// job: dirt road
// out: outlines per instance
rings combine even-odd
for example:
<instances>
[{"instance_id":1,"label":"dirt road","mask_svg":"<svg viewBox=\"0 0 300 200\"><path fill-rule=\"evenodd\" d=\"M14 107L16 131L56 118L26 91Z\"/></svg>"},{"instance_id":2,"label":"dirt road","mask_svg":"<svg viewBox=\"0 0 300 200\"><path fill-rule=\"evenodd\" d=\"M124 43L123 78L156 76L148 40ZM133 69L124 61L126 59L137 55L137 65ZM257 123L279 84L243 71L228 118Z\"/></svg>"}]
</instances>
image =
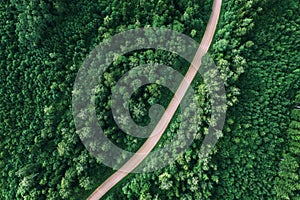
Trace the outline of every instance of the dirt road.
<instances>
[{"instance_id":1,"label":"dirt road","mask_svg":"<svg viewBox=\"0 0 300 200\"><path fill-rule=\"evenodd\" d=\"M112 175L95 190L90 196L87 200L97 200L101 198L107 192L121 180L126 176L140 164L147 156L158 142L167 127L192 81L201 65L201 61L202 57L206 54L209 48L213 38L216 28L220 13L222 2L222 0L214 0L212 8L212 12L206 29L200 45L190 66L184 78L167 108L162 117L158 123L150 136L138 151L134 155L131 159L130 159L116 172Z\"/></svg>"}]
</instances>

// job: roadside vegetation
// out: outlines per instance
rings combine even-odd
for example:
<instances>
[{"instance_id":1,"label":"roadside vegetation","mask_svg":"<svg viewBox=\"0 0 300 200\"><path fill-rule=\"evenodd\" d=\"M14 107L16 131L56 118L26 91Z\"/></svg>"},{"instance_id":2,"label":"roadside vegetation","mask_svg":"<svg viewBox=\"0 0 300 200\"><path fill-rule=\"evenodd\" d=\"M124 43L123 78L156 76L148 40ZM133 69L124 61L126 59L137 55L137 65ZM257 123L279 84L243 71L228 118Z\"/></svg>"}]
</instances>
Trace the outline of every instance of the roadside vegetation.
<instances>
[{"instance_id":1,"label":"roadside vegetation","mask_svg":"<svg viewBox=\"0 0 300 200\"><path fill-rule=\"evenodd\" d=\"M85 0L74 1L58 0L32 0L28 1L12 0L0 2L0 137L0 199L84 199L113 172L90 155L81 142L76 132L72 114L72 91L77 72L88 53L102 41L117 33L134 28L151 27L160 27L172 29L186 34L200 42L210 15L212 0L163 0L135 1L115 0L111 1ZM187 151L168 167L151 173L139 174L131 174L108 193L104 199L237 199L300 199L300 113L296 106L300 106L300 57L299 2L295 0L288 1L272 0L223 0L222 12L214 40L209 51L220 71L226 87L228 112L222 136L212 154L205 160L199 158L199 150L206 130L209 124L210 110L209 95L201 77L197 77L192 85L197 94L199 106L202 112L198 136ZM122 56L114 62L99 80L99 92L96 99L98 120L109 138L117 145L130 151L136 151L143 141L127 135L119 129L113 121L109 104L111 88L121 76L134 67L144 64L154 62L167 65L185 74L189 64L177 56L163 51L149 49ZM135 121L139 124L149 123L148 108L157 102L165 106L172 97L171 93L157 84L151 84L142 88L133 95L130 104L130 110ZM180 122L180 113L176 113L161 143L170 139L175 134Z\"/></svg>"}]
</instances>

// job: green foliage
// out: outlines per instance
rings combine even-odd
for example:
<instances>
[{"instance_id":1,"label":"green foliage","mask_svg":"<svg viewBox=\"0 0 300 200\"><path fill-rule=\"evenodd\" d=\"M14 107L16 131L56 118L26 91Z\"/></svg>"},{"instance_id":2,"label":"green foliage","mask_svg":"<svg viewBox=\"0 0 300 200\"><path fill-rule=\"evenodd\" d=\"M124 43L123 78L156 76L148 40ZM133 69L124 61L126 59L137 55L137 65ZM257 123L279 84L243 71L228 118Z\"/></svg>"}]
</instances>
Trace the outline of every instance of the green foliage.
<instances>
[{"instance_id":1,"label":"green foliage","mask_svg":"<svg viewBox=\"0 0 300 200\"><path fill-rule=\"evenodd\" d=\"M284 154L279 166L278 176L275 180L276 183L275 188L277 195L280 199L294 199L299 198L300 186L300 165L299 167L300 159L300 119L297 119L297 114L295 113L300 113L300 110L295 109L292 115L292 120L289 127L288 134L288 146ZM299 102L300 98L299 93L295 102Z\"/></svg>"},{"instance_id":2,"label":"green foliage","mask_svg":"<svg viewBox=\"0 0 300 200\"><path fill-rule=\"evenodd\" d=\"M219 184L215 186L215 193L213 199L293 199L291 195L296 187L296 183L299 176L299 162L290 155L284 155L293 148L297 155L300 153L296 150L298 142L293 142L289 139L291 131L295 134L300 131L287 130L291 119L290 114L295 112L293 108L293 100L299 88L299 74L297 70L299 66L299 57L296 49L299 48L299 43L296 35L292 36L290 31L296 28L298 17L289 16L285 7L289 7L292 13L298 13L300 8L291 2L273 1L271 6L271 1L262 2L250 1L244 6L237 5L237 17L232 20L239 28L233 33L240 37L239 42L234 42L233 54L239 53L226 63L223 59L221 65L232 65L243 66L244 73L238 78L238 83L233 85L239 88L240 93L237 105L229 109L228 115L234 123L228 123L225 127L224 136L218 144L219 152L213 159L218 166ZM245 34L241 32L244 27L248 27L250 31ZM237 40L236 36L229 35L231 40ZM225 38L228 31L223 32ZM227 17L235 16L223 14ZM296 126L292 121L291 126Z\"/></svg>"},{"instance_id":3,"label":"green foliage","mask_svg":"<svg viewBox=\"0 0 300 200\"><path fill-rule=\"evenodd\" d=\"M12 0L0 2L0 136L0 199L84 199L113 172L90 155L82 144L76 132L72 115L72 90L77 71L88 53L101 41L115 34L129 29L152 26L169 28L186 34L200 41L210 14L212 1L154 0L115 1L82 0L76 1ZM198 153L209 124L210 110L209 95L201 77L197 77L193 84L197 96L198 106L201 110L201 124L196 138L188 150L166 168L148 174L132 174L106 195L105 199L293 199L299 199L300 111L293 108L300 100L300 94L294 100L300 84L299 57L299 5L296 0L288 1L270 0L234 1L224 0L221 17L210 53L217 65L225 82L229 110L222 138L210 156L204 160ZM127 151L136 151L145 140L124 134L114 123L110 108L112 88L120 77L133 68L142 64L160 63L171 66L184 75L189 64L177 56L161 50L145 50L118 57L100 79L96 92L97 117L108 138ZM130 111L134 120L139 124L146 125L149 121L148 113L150 106L159 103L166 107L173 95L158 84L150 84L135 92L130 101ZM177 112L157 147L163 146L177 133L181 115ZM105 146L101 146L101 150L110 150Z\"/></svg>"}]
</instances>

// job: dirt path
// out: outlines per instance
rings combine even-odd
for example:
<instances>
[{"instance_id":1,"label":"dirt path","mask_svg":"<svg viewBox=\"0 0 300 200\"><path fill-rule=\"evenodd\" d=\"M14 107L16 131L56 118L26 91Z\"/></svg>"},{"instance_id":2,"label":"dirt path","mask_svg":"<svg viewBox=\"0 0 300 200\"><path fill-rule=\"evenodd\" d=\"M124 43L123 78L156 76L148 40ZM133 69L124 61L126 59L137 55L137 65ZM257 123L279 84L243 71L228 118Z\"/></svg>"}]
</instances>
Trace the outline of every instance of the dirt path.
<instances>
[{"instance_id":1,"label":"dirt path","mask_svg":"<svg viewBox=\"0 0 300 200\"><path fill-rule=\"evenodd\" d=\"M162 117L158 123L150 136L138 151L134 155L131 159L130 159L116 172L112 175L95 190L90 196L87 200L98 200L120 181L139 165L147 156L158 142L167 127L192 81L201 65L201 61L202 57L206 54L209 48L213 38L216 28L220 13L222 2L222 0L214 0L212 8L212 12L206 29L200 45L190 66L184 78L167 108Z\"/></svg>"}]
</instances>

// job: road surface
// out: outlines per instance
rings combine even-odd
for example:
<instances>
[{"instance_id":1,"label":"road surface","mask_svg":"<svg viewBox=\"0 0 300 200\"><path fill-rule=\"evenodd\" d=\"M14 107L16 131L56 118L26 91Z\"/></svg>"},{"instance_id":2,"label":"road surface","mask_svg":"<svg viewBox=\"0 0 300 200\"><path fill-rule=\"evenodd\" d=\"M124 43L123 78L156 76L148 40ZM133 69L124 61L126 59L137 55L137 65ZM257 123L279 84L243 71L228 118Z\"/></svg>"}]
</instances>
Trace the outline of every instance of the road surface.
<instances>
[{"instance_id":1,"label":"road surface","mask_svg":"<svg viewBox=\"0 0 300 200\"><path fill-rule=\"evenodd\" d=\"M137 152L117 171L106 180L89 196L88 200L99 200L103 196L114 186L125 177L141 163L147 156L158 142L171 120L192 81L201 65L201 61L202 57L206 54L211 44L216 28L220 13L222 2L222 0L214 0L212 8L212 12L202 40L193 60L184 78L167 108L164 113L162 117L149 137Z\"/></svg>"}]
</instances>

